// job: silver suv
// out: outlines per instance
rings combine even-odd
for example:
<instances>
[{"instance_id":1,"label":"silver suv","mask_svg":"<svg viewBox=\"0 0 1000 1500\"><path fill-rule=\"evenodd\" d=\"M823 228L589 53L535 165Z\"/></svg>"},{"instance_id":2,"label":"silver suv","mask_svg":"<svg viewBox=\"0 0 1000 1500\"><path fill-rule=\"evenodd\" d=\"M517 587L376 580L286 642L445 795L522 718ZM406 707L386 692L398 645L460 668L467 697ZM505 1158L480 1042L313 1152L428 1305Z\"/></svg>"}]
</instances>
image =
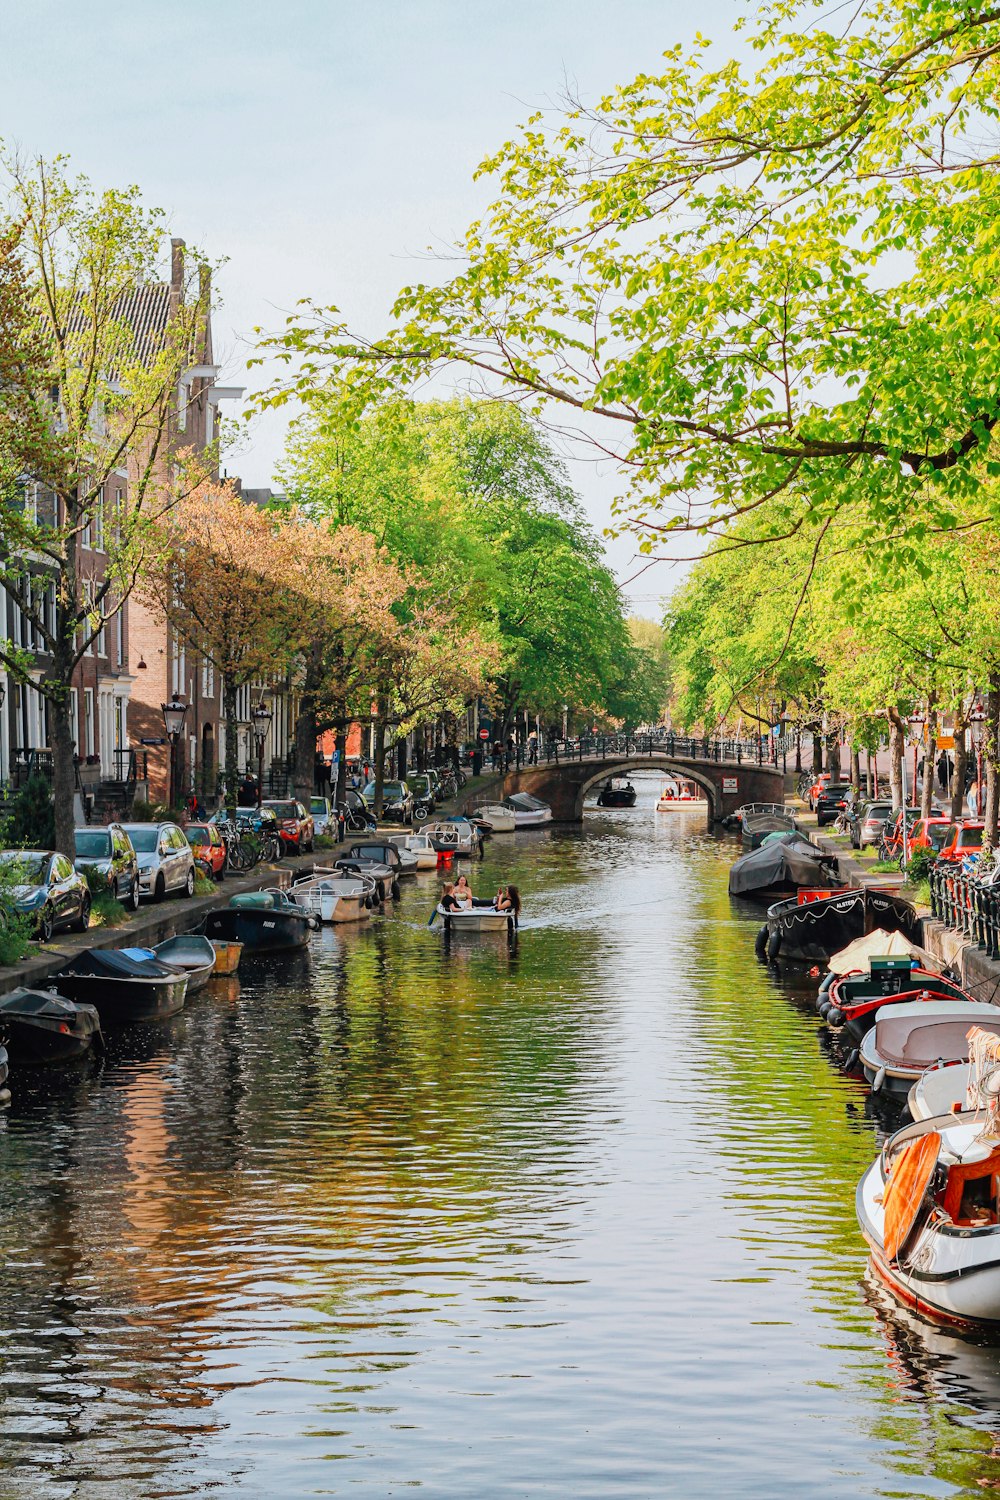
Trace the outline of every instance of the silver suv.
<instances>
[{"instance_id":1,"label":"silver suv","mask_svg":"<svg viewBox=\"0 0 1000 1500\"><path fill-rule=\"evenodd\" d=\"M136 852L139 866L139 886L141 896L159 902L171 891L191 898L195 884L195 865L191 847L179 826L171 822L154 823L130 823L123 826Z\"/></svg>"}]
</instances>

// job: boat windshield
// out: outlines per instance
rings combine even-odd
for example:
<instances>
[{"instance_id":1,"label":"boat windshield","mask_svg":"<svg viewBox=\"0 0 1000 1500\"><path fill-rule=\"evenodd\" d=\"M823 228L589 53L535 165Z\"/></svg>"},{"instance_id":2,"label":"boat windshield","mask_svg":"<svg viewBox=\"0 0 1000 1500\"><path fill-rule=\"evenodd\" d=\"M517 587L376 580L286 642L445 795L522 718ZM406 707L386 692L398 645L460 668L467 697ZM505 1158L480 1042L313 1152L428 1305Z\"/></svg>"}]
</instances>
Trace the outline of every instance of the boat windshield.
<instances>
[{"instance_id":1,"label":"boat windshield","mask_svg":"<svg viewBox=\"0 0 1000 1500\"><path fill-rule=\"evenodd\" d=\"M105 859L111 856L111 841L110 834L105 830L77 830L76 835L76 854L79 859Z\"/></svg>"}]
</instances>

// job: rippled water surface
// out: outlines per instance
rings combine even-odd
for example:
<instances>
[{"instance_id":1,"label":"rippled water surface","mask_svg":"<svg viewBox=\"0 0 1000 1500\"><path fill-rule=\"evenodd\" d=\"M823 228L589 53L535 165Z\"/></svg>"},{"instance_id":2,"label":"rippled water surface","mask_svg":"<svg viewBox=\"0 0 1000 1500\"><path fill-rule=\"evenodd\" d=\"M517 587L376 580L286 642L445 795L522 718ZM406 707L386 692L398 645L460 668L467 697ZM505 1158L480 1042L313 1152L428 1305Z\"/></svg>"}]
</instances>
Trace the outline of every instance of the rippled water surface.
<instances>
[{"instance_id":1,"label":"rippled water surface","mask_svg":"<svg viewBox=\"0 0 1000 1500\"><path fill-rule=\"evenodd\" d=\"M1000 1488L1000 1352L942 1335L880 1303L867 1286L853 1209L854 1184L876 1148L862 1088L830 1067L804 991L754 960L755 913L731 908L725 884L735 845L707 836L699 812L654 813L656 782L647 779L635 810L588 812L584 828L496 837L473 880L486 894L501 879L522 887L527 919L515 952L499 937L445 939L427 926L435 878L409 880L395 912L359 931L325 929L306 953L246 965L241 984L210 987L174 1022L119 1035L104 1066L51 1081L14 1078L15 1100L0 1127L3 1340L0 1361L0 1496L71 1497L394 1495L417 1488L434 1497L950 1496Z\"/></svg>"}]
</instances>

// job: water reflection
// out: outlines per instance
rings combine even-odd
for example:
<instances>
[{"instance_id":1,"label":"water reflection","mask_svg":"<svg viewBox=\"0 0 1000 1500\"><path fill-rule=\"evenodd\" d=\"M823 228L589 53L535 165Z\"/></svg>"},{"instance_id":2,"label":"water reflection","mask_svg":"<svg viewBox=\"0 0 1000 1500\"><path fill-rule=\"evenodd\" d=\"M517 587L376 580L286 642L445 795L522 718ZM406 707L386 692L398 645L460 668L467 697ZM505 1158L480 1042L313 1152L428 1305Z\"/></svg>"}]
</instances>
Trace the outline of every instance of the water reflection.
<instances>
[{"instance_id":1,"label":"water reflection","mask_svg":"<svg viewBox=\"0 0 1000 1500\"><path fill-rule=\"evenodd\" d=\"M5 1346L0 1411L5 1493L16 1497L382 1493L417 1484L436 1496L938 1494L997 1480L992 1394L979 1406L972 1390L996 1384L997 1352L980 1349L960 1380L900 1378L899 1335L887 1354L888 1314L866 1300L852 1189L875 1145L856 1082L839 1077L819 1048L816 1016L753 958L754 915L733 911L725 891L732 844L705 835L702 810L656 816L657 779L646 780L636 809L589 813L586 827L497 838L472 882L484 892L512 880L526 893L526 922L516 948L487 939L451 943L426 926L437 886L432 875L408 882L396 912L362 930L327 929L305 953L248 966L239 985L213 986L172 1022L119 1035L103 1066L60 1081L20 1085L0 1139L0 1239Z\"/></svg>"}]
</instances>

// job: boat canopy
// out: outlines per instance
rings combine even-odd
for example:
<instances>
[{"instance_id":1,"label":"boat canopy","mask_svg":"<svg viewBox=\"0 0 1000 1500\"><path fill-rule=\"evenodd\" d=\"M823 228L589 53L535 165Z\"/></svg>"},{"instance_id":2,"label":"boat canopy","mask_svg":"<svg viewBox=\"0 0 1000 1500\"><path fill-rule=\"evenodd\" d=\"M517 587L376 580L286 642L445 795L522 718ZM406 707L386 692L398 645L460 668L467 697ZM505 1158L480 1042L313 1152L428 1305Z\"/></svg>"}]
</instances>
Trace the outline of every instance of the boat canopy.
<instances>
[{"instance_id":1,"label":"boat canopy","mask_svg":"<svg viewBox=\"0 0 1000 1500\"><path fill-rule=\"evenodd\" d=\"M104 949L91 949L80 953L64 966L63 973L86 977L102 977L118 979L142 979L176 977L176 969L169 965L149 956L136 956L144 950Z\"/></svg>"},{"instance_id":2,"label":"boat canopy","mask_svg":"<svg viewBox=\"0 0 1000 1500\"><path fill-rule=\"evenodd\" d=\"M730 870L729 891L732 896L790 886L799 887L803 886L832 885L834 860L810 843L794 840L786 842L775 842L759 847L736 861Z\"/></svg>"}]
</instances>

